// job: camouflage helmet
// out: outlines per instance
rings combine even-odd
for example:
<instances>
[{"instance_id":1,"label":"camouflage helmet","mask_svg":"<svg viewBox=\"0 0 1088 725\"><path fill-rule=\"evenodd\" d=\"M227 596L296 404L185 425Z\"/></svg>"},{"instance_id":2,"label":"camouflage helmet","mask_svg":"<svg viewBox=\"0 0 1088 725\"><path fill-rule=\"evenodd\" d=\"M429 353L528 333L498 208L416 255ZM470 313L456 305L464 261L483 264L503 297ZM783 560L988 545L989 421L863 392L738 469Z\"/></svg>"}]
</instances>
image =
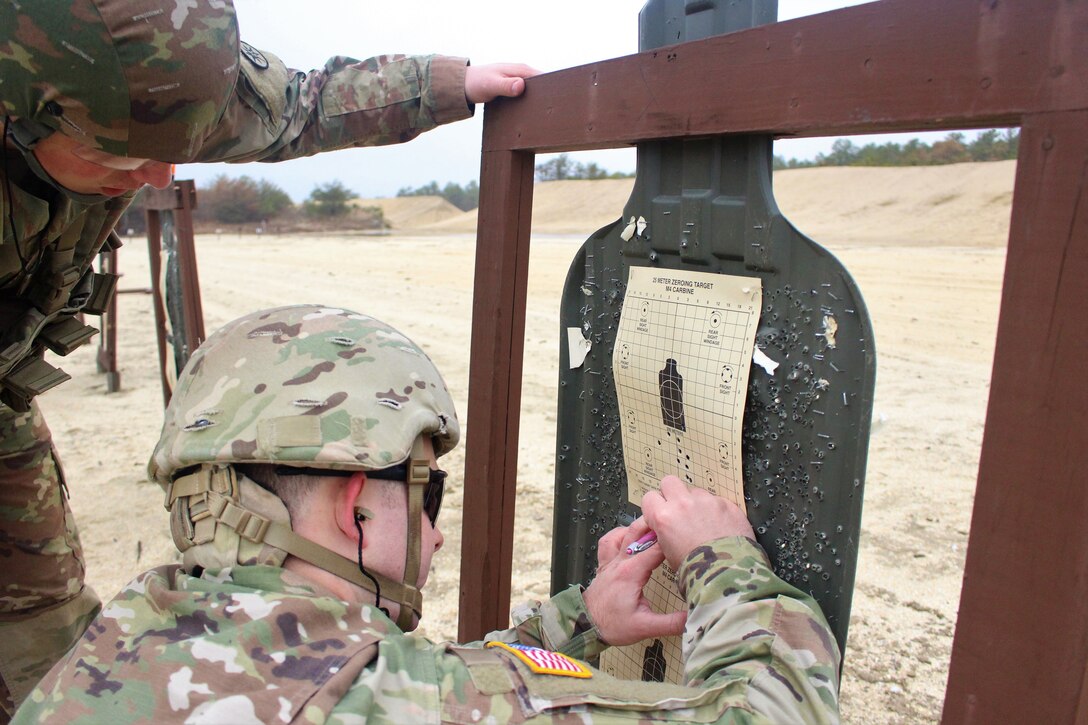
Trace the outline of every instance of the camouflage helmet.
<instances>
[{"instance_id":1,"label":"camouflage helmet","mask_svg":"<svg viewBox=\"0 0 1088 725\"><path fill-rule=\"evenodd\" d=\"M220 118L233 91L239 71L240 38L231 0L205 0L169 3L158 0L25 0L0 3L0 109L4 115L18 118L12 129L24 144L58 131L83 144L114 155L177 163L191 161Z\"/></svg>"},{"instance_id":2,"label":"camouflage helmet","mask_svg":"<svg viewBox=\"0 0 1088 725\"><path fill-rule=\"evenodd\" d=\"M431 472L420 436L430 436L436 457L457 445L459 428L451 397L437 369L421 349L396 330L378 320L346 310L315 305L302 305L261 311L236 320L217 331L195 351L180 376L167 409L161 436L149 464L149 476L164 487L174 542L184 555L184 568L221 569L239 564L282 566L289 553L374 593L378 605L383 599L400 603L399 626L409 630L422 613L422 594L416 585L420 558L423 491ZM285 503L232 465L252 462L299 468L302 475L313 476L313 470L374 471L405 463L408 495L405 567L401 581L363 570L362 560L354 562L295 533Z\"/></svg>"},{"instance_id":3,"label":"camouflage helmet","mask_svg":"<svg viewBox=\"0 0 1088 725\"><path fill-rule=\"evenodd\" d=\"M449 452L459 440L459 427L451 396L434 364L417 345L389 325L370 317L346 310L316 305L301 305L260 311L231 322L212 335L194 353L180 376L165 414L164 428L149 465L149 475L165 487L178 471L203 463L266 463L345 470L376 470L405 462L420 434L431 435L437 457Z\"/></svg>"}]
</instances>

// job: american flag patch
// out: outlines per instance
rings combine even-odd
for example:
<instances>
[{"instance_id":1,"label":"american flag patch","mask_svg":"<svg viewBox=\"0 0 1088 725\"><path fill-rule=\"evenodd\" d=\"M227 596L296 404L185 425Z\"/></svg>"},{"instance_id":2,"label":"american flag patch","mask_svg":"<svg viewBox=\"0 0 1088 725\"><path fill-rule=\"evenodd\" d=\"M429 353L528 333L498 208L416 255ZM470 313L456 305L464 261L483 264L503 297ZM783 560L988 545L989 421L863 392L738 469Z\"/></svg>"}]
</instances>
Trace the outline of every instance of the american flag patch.
<instances>
[{"instance_id":1,"label":"american flag patch","mask_svg":"<svg viewBox=\"0 0 1088 725\"><path fill-rule=\"evenodd\" d=\"M518 644L509 644L501 642L488 642L485 647L499 647L512 653L527 665L534 673L555 675L580 678L592 678L592 673L587 666L563 654L535 647Z\"/></svg>"}]
</instances>

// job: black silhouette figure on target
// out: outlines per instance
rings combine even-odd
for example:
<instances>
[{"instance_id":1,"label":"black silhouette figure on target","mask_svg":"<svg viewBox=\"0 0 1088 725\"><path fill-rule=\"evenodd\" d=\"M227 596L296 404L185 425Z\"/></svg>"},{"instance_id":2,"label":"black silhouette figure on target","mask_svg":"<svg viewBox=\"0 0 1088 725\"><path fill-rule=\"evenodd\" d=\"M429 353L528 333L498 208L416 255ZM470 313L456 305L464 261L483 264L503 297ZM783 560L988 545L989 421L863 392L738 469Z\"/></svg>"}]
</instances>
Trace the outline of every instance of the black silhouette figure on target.
<instances>
[{"instance_id":1,"label":"black silhouette figure on target","mask_svg":"<svg viewBox=\"0 0 1088 725\"><path fill-rule=\"evenodd\" d=\"M667 665L664 654L664 645L660 639L655 639L652 644L646 647L644 653L643 670L641 680L648 682L664 682Z\"/></svg>"},{"instance_id":2,"label":"black silhouette figure on target","mask_svg":"<svg viewBox=\"0 0 1088 725\"><path fill-rule=\"evenodd\" d=\"M677 363L675 359L670 358L666 360L665 366L659 373L659 382L660 398L663 422L667 426L686 433L686 428L683 398L683 378L677 370Z\"/></svg>"}]
</instances>

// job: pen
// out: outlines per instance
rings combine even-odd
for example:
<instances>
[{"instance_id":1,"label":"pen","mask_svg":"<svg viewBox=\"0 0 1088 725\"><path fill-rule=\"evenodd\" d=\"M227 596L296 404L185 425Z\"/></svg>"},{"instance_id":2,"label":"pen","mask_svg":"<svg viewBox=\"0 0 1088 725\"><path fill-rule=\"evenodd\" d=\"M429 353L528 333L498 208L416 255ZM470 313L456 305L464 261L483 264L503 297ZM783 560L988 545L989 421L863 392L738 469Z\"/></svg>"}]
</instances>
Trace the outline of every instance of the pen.
<instances>
[{"instance_id":1,"label":"pen","mask_svg":"<svg viewBox=\"0 0 1088 725\"><path fill-rule=\"evenodd\" d=\"M650 531L628 546L626 550L629 555L635 554L645 550L657 543L657 537L656 532Z\"/></svg>"}]
</instances>

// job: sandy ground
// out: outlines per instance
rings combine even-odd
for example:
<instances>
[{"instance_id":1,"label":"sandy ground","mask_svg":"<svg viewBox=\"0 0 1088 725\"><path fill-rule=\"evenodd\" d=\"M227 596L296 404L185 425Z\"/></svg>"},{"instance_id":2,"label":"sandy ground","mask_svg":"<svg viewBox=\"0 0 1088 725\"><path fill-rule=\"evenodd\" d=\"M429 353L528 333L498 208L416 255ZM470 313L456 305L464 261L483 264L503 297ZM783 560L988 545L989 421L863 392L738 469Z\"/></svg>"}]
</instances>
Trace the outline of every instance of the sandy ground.
<instances>
[{"instance_id":1,"label":"sandy ground","mask_svg":"<svg viewBox=\"0 0 1088 725\"><path fill-rule=\"evenodd\" d=\"M849 723L925 723L939 720L959 596L993 352L1009 205L964 215L944 236L909 227L912 216L920 225L955 190L934 190L934 176L912 179L901 173L897 180L854 181L862 187L890 183L895 188L858 212L858 224L813 235L838 255L858 281L874 320L879 366L858 575L842 693L843 719ZM466 410L474 239L471 234L432 233L381 237L198 237L198 253L207 330L254 309L297 302L320 302L365 311L405 331L430 352L456 396L462 414ZM119 297L121 392L107 395L90 346L62 363L75 379L40 399L63 458L88 558L90 583L106 598L138 571L174 558L158 487L144 483L144 468L161 426L161 403L150 296L135 292ZM534 240L531 257L513 588L516 600L546 596L550 560L559 298L568 263L593 225L580 235L542 235ZM463 447L443 461L453 476L441 522L446 538L428 583L424 632L434 639L456 635ZM146 244L136 238L121 251L122 290L147 287ZM817 227L825 226L817 201L795 190L791 202L779 200L788 216ZM970 171L1001 188L990 199L1012 190L1010 166L995 164L989 170L946 172L949 185ZM827 194L825 182L818 178L806 194Z\"/></svg>"}]
</instances>

